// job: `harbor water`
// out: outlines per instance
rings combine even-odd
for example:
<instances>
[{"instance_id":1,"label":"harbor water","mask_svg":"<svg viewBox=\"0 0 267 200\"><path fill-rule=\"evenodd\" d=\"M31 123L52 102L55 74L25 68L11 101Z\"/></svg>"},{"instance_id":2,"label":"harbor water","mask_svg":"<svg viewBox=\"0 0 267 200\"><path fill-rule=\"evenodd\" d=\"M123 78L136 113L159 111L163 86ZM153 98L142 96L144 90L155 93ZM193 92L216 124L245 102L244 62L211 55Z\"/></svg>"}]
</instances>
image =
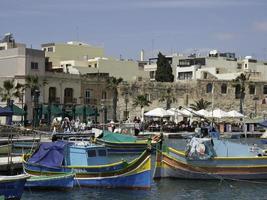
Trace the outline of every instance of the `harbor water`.
<instances>
[{"instance_id":1,"label":"harbor water","mask_svg":"<svg viewBox=\"0 0 267 200\"><path fill-rule=\"evenodd\" d=\"M150 190L135 190L119 189L97 188L79 188L77 187L71 190L63 191L48 191L44 190L34 191L25 190L21 200L42 200L46 199L55 200L73 200L80 199L78 200L89 199L103 199L110 200L108 199L120 200L143 199L141 200L150 199L162 199L166 200L173 199L215 199L219 200L224 199L267 199L267 181L244 181L212 180L189 180L171 179L167 178L165 179L153 180L151 176L152 185ZM168 142L170 146L174 146L177 148L183 149L186 141L180 140L169 140ZM261 145L260 140L250 139L241 142ZM154 166L155 154L152 157L152 170ZM236 142L240 142L240 140L236 140Z\"/></svg>"}]
</instances>

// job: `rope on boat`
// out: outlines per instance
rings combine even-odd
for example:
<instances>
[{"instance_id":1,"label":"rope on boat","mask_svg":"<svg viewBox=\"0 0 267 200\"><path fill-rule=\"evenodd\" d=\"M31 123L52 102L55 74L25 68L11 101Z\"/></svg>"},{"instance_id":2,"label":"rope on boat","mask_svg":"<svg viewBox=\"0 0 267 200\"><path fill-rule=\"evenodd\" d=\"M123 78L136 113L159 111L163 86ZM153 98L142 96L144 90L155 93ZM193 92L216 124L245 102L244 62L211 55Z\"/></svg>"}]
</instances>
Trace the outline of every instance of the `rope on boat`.
<instances>
[{"instance_id":1,"label":"rope on boat","mask_svg":"<svg viewBox=\"0 0 267 200\"><path fill-rule=\"evenodd\" d=\"M79 188L80 190L81 188L81 186L76 176L78 175L75 173L75 181L76 181Z\"/></svg>"}]
</instances>

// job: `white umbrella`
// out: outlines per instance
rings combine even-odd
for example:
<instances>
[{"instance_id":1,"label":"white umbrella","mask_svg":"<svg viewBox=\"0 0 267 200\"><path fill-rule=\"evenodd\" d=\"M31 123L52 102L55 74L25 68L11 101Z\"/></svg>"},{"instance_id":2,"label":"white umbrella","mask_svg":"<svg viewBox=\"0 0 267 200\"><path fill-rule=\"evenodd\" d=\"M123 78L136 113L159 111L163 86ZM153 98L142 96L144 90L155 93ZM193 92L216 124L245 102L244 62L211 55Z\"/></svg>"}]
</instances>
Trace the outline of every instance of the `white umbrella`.
<instances>
[{"instance_id":1,"label":"white umbrella","mask_svg":"<svg viewBox=\"0 0 267 200\"><path fill-rule=\"evenodd\" d=\"M238 118L243 118L244 116L244 115L234 110L228 112L229 117Z\"/></svg>"},{"instance_id":2,"label":"white umbrella","mask_svg":"<svg viewBox=\"0 0 267 200\"><path fill-rule=\"evenodd\" d=\"M205 117L209 115L209 111L205 110L206 109L203 109L196 111L196 115L197 114L201 116Z\"/></svg>"},{"instance_id":3,"label":"white umbrella","mask_svg":"<svg viewBox=\"0 0 267 200\"><path fill-rule=\"evenodd\" d=\"M170 113L174 116L183 116L183 115L178 108L172 108L166 111Z\"/></svg>"},{"instance_id":4,"label":"white umbrella","mask_svg":"<svg viewBox=\"0 0 267 200\"><path fill-rule=\"evenodd\" d=\"M207 117L216 118L220 118L229 117L228 113L220 109L216 109L210 112L209 113L207 116Z\"/></svg>"},{"instance_id":5,"label":"white umbrella","mask_svg":"<svg viewBox=\"0 0 267 200\"><path fill-rule=\"evenodd\" d=\"M150 117L161 117L159 118L174 116L173 113L170 112L162 108L156 108L154 109L149 111L144 114L145 116Z\"/></svg>"}]
</instances>

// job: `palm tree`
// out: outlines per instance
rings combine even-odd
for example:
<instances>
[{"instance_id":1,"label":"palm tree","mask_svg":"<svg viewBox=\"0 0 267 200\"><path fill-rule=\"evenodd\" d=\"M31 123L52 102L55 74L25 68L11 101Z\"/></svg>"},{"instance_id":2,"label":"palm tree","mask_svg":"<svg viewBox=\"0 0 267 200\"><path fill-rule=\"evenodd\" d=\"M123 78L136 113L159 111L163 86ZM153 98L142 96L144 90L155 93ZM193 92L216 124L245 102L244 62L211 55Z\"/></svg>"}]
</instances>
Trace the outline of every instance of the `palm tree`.
<instances>
[{"instance_id":1,"label":"palm tree","mask_svg":"<svg viewBox=\"0 0 267 200\"><path fill-rule=\"evenodd\" d=\"M107 79L107 88L111 90L113 94L112 103L113 101L113 117L112 117L115 122L117 121L117 109L118 93L118 88L119 84L124 80L121 78L120 78L111 77Z\"/></svg>"},{"instance_id":2,"label":"palm tree","mask_svg":"<svg viewBox=\"0 0 267 200\"><path fill-rule=\"evenodd\" d=\"M133 106L135 107L140 106L141 110L141 121L143 121L144 111L144 107L149 106L152 102L148 100L146 95L138 95L133 101Z\"/></svg>"},{"instance_id":3,"label":"palm tree","mask_svg":"<svg viewBox=\"0 0 267 200\"><path fill-rule=\"evenodd\" d=\"M35 128L38 124L39 120L38 112L38 108L40 91L41 84L39 82L39 77L36 75L27 75L25 78L25 88L31 89L30 90L31 92L31 96L33 96L34 105L33 112L33 125Z\"/></svg>"},{"instance_id":4,"label":"palm tree","mask_svg":"<svg viewBox=\"0 0 267 200\"><path fill-rule=\"evenodd\" d=\"M189 107L194 110L197 111L203 109L207 109L211 104L211 102L207 101L202 98L201 99L197 101L196 100L194 104L190 104L190 105Z\"/></svg>"},{"instance_id":5,"label":"palm tree","mask_svg":"<svg viewBox=\"0 0 267 200\"><path fill-rule=\"evenodd\" d=\"M2 102L7 101L7 103L13 98L15 97L16 98L20 97L20 92L23 87L23 85L19 83L18 82L15 86L14 79L11 80L8 80L4 81L3 85L3 89L1 86L0 89L0 95L2 99L1 100Z\"/></svg>"},{"instance_id":6,"label":"palm tree","mask_svg":"<svg viewBox=\"0 0 267 200\"><path fill-rule=\"evenodd\" d=\"M166 92L164 93L163 94L159 100L161 102L166 101L166 108L167 110L171 108L171 104L177 101L177 100L172 90L172 88L167 88Z\"/></svg>"},{"instance_id":7,"label":"palm tree","mask_svg":"<svg viewBox=\"0 0 267 200\"><path fill-rule=\"evenodd\" d=\"M245 89L246 83L250 78L250 74L246 74L242 73L240 75L233 80L234 85L236 88L236 90L238 86L239 89L237 90L236 91L236 95L239 94L238 96L240 100L240 113L244 114L243 113L243 107L245 96Z\"/></svg>"},{"instance_id":8,"label":"palm tree","mask_svg":"<svg viewBox=\"0 0 267 200\"><path fill-rule=\"evenodd\" d=\"M12 80L5 80L3 83L3 87L0 87L0 91L1 101L4 102L6 101L7 102L7 106L9 107L13 106L11 104L11 100L14 98L20 98L22 94L22 91L24 87L23 84L17 83L18 84L13 83L15 82L14 79L10 79ZM11 120L9 116L7 119L8 124L9 123L11 123Z\"/></svg>"}]
</instances>

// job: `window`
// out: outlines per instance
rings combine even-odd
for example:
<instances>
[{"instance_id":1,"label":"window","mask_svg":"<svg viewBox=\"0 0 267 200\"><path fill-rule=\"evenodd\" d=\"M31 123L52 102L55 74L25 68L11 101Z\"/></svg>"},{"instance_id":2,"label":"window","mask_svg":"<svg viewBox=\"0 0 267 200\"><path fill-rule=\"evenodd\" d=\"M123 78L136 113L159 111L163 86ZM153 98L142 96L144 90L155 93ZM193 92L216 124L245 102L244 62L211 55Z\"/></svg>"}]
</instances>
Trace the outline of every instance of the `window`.
<instances>
[{"instance_id":1,"label":"window","mask_svg":"<svg viewBox=\"0 0 267 200\"><path fill-rule=\"evenodd\" d=\"M250 94L254 95L255 93L255 85L249 85L249 94Z\"/></svg>"},{"instance_id":2,"label":"window","mask_svg":"<svg viewBox=\"0 0 267 200\"><path fill-rule=\"evenodd\" d=\"M31 69L35 70L38 69L38 63L36 62L31 62Z\"/></svg>"},{"instance_id":3,"label":"window","mask_svg":"<svg viewBox=\"0 0 267 200\"><path fill-rule=\"evenodd\" d=\"M101 156L106 156L106 150L98 150L98 155Z\"/></svg>"},{"instance_id":4,"label":"window","mask_svg":"<svg viewBox=\"0 0 267 200\"><path fill-rule=\"evenodd\" d=\"M94 67L97 68L97 63L96 64L95 62Z\"/></svg>"},{"instance_id":5,"label":"window","mask_svg":"<svg viewBox=\"0 0 267 200\"><path fill-rule=\"evenodd\" d=\"M150 101L150 94L147 93L145 94L146 100Z\"/></svg>"},{"instance_id":6,"label":"window","mask_svg":"<svg viewBox=\"0 0 267 200\"><path fill-rule=\"evenodd\" d=\"M226 94L227 92L227 85L225 83L221 85L221 92L222 94Z\"/></svg>"},{"instance_id":7,"label":"window","mask_svg":"<svg viewBox=\"0 0 267 200\"><path fill-rule=\"evenodd\" d=\"M248 65L247 64L244 65L245 67L246 70L248 67Z\"/></svg>"},{"instance_id":8,"label":"window","mask_svg":"<svg viewBox=\"0 0 267 200\"><path fill-rule=\"evenodd\" d=\"M178 79L181 80L185 80L192 79L192 72L179 72L178 75Z\"/></svg>"},{"instance_id":9,"label":"window","mask_svg":"<svg viewBox=\"0 0 267 200\"><path fill-rule=\"evenodd\" d=\"M53 47L48 47L47 50L49 52L53 52Z\"/></svg>"},{"instance_id":10,"label":"window","mask_svg":"<svg viewBox=\"0 0 267 200\"><path fill-rule=\"evenodd\" d=\"M49 90L49 102L52 103L56 102L56 88L54 87L50 87Z\"/></svg>"},{"instance_id":11,"label":"window","mask_svg":"<svg viewBox=\"0 0 267 200\"><path fill-rule=\"evenodd\" d=\"M64 93L64 103L73 103L73 89L71 88L65 88Z\"/></svg>"},{"instance_id":12,"label":"window","mask_svg":"<svg viewBox=\"0 0 267 200\"><path fill-rule=\"evenodd\" d=\"M91 68L91 65L88 65L89 68Z\"/></svg>"},{"instance_id":13,"label":"window","mask_svg":"<svg viewBox=\"0 0 267 200\"><path fill-rule=\"evenodd\" d=\"M264 85L263 90L263 94L267 94L267 85Z\"/></svg>"},{"instance_id":14,"label":"window","mask_svg":"<svg viewBox=\"0 0 267 200\"><path fill-rule=\"evenodd\" d=\"M211 93L212 91L212 86L213 88L212 83L208 83L206 87L206 93Z\"/></svg>"},{"instance_id":15,"label":"window","mask_svg":"<svg viewBox=\"0 0 267 200\"><path fill-rule=\"evenodd\" d=\"M102 94L102 99L107 99L107 95L106 91L103 91Z\"/></svg>"},{"instance_id":16,"label":"window","mask_svg":"<svg viewBox=\"0 0 267 200\"><path fill-rule=\"evenodd\" d=\"M88 150L87 155L88 153L88 157L96 157L96 151L94 150Z\"/></svg>"},{"instance_id":17,"label":"window","mask_svg":"<svg viewBox=\"0 0 267 200\"><path fill-rule=\"evenodd\" d=\"M155 79L155 71L151 71L149 72L150 78L151 79Z\"/></svg>"},{"instance_id":18,"label":"window","mask_svg":"<svg viewBox=\"0 0 267 200\"><path fill-rule=\"evenodd\" d=\"M92 90L88 89L86 90L85 91L85 104L90 104L91 92L91 91Z\"/></svg>"}]
</instances>

